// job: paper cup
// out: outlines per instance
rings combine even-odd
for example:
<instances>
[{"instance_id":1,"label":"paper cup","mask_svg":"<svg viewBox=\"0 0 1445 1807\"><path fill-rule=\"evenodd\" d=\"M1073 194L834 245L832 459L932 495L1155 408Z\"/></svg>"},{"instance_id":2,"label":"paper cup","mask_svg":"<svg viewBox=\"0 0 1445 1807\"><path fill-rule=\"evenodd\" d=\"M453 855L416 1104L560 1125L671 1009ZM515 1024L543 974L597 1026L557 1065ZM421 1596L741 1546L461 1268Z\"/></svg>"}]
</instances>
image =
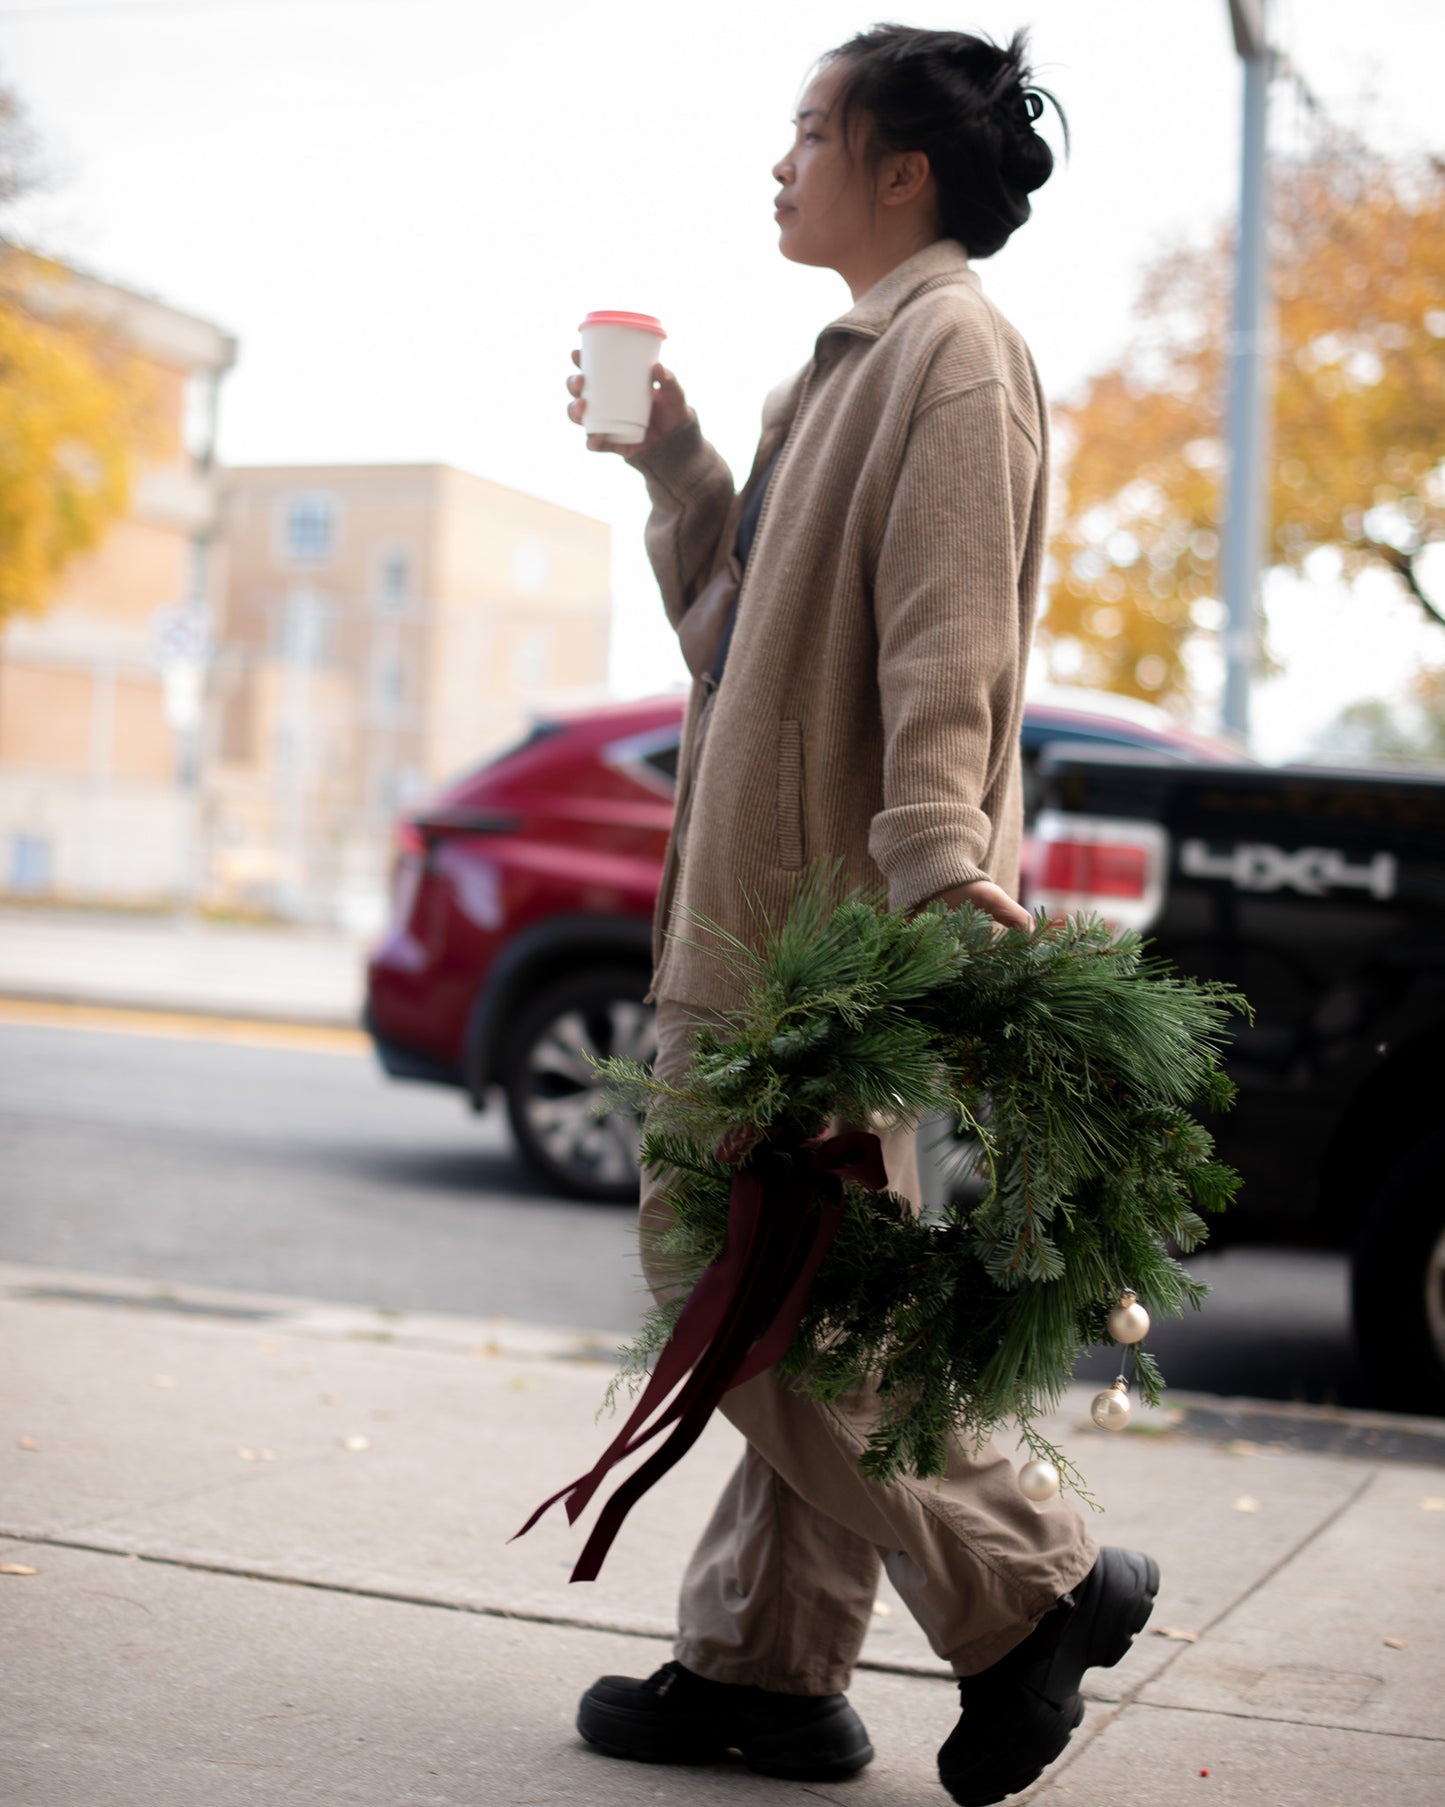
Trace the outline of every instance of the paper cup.
<instances>
[{"instance_id":1,"label":"paper cup","mask_svg":"<svg viewBox=\"0 0 1445 1807\"><path fill-rule=\"evenodd\" d=\"M585 383L585 428L588 434L603 434L623 443L636 444L645 437L652 407L652 372L665 333L659 321L649 315L616 311L590 312L580 325L581 368Z\"/></svg>"}]
</instances>

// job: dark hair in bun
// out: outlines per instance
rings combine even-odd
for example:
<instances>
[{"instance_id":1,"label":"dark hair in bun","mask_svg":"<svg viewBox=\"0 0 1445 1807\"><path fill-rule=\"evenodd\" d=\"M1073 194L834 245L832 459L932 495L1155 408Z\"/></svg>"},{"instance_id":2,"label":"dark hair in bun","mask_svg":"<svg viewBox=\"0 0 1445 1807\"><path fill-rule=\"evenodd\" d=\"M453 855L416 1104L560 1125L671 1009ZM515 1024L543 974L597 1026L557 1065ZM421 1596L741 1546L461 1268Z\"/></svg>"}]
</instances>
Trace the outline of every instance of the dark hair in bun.
<instances>
[{"instance_id":1,"label":"dark hair in bun","mask_svg":"<svg viewBox=\"0 0 1445 1807\"><path fill-rule=\"evenodd\" d=\"M1054 95L1034 85L1026 59L1027 32L1019 30L1005 48L978 35L880 24L842 44L823 59L824 66L842 65L841 114L845 136L860 113L872 120L867 152L873 159L886 152L920 151L926 154L937 185L942 234L959 240L973 259L993 255L1031 214L1027 195L1045 183L1054 166L1053 153L1034 128L1046 98L1058 113L1068 145L1067 121Z\"/></svg>"}]
</instances>

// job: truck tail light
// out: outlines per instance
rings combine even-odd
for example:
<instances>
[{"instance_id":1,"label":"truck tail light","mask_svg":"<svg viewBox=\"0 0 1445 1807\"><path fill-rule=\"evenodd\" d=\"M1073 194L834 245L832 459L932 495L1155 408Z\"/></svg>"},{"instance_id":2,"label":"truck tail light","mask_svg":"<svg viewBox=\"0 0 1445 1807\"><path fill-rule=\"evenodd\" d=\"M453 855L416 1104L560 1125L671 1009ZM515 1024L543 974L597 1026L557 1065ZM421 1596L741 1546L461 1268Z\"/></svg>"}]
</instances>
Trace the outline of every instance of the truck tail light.
<instances>
[{"instance_id":1,"label":"truck tail light","mask_svg":"<svg viewBox=\"0 0 1445 1807\"><path fill-rule=\"evenodd\" d=\"M1025 901L1030 909L1044 908L1050 916L1098 915L1115 928L1145 931L1152 926L1162 909L1168 868L1169 840L1164 828L1146 821L1109 819L1044 810L1035 826Z\"/></svg>"}]
</instances>

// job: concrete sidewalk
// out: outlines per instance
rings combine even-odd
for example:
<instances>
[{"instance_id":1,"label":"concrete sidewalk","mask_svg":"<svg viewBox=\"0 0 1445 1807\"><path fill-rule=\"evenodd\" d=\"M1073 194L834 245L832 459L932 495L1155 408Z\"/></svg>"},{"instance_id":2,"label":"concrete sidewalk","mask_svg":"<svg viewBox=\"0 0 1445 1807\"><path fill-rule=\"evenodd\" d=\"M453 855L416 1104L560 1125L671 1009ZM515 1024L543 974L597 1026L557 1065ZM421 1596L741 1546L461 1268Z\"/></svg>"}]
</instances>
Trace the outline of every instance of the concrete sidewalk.
<instances>
[{"instance_id":1,"label":"concrete sidewalk","mask_svg":"<svg viewBox=\"0 0 1445 1807\"><path fill-rule=\"evenodd\" d=\"M505 1542L534 1503L585 1467L602 1443L593 1417L607 1378L606 1338L538 1331L501 1321L410 1316L0 1267L0 1355L6 1427L0 1450L0 1607L8 1672L0 1751L0 1799L14 1807L228 1807L231 1802L537 1807L551 1803L845 1801L857 1807L943 1802L932 1754L953 1723L957 1699L898 1601L884 1590L852 1697L870 1726L879 1759L849 1784L801 1785L758 1779L738 1765L675 1771L607 1761L580 1744L571 1726L577 1693L600 1671L644 1674L665 1658L680 1567L739 1446L724 1422L635 1510L596 1585L569 1587L566 1577L581 1541L558 1512L517 1545ZM1279 1409L1225 1438L1218 1403L1186 1401L1122 1438L1084 1429L1086 1390L1077 1391L1054 1427L1103 1502L1102 1537L1153 1551L1165 1578L1151 1630L1117 1669L1089 1677L1090 1712L1068 1755L1031 1795L1087 1807L1156 1807L1179 1800L1439 1807L1445 1782L1445 1426L1378 1421Z\"/></svg>"},{"instance_id":2,"label":"concrete sidewalk","mask_svg":"<svg viewBox=\"0 0 1445 1807\"><path fill-rule=\"evenodd\" d=\"M241 926L181 918L0 907L0 997L248 1017L350 1029L359 1024L364 982L365 943L354 935L322 928Z\"/></svg>"}]
</instances>

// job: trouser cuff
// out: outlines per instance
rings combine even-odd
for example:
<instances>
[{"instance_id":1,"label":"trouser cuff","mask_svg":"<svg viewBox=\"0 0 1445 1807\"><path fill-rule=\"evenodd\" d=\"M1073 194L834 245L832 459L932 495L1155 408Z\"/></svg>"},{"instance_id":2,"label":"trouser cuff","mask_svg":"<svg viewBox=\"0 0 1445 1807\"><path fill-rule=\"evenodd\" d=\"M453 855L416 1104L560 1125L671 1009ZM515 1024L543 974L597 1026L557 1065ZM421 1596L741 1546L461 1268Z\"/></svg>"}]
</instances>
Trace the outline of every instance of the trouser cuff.
<instances>
[{"instance_id":1,"label":"trouser cuff","mask_svg":"<svg viewBox=\"0 0 1445 1807\"><path fill-rule=\"evenodd\" d=\"M709 1681L730 1685L755 1687L770 1692L800 1696L821 1697L845 1692L851 1680L851 1670L818 1668L782 1673L759 1659L721 1659L681 1637L674 1646L674 1658L691 1672Z\"/></svg>"}]
</instances>

